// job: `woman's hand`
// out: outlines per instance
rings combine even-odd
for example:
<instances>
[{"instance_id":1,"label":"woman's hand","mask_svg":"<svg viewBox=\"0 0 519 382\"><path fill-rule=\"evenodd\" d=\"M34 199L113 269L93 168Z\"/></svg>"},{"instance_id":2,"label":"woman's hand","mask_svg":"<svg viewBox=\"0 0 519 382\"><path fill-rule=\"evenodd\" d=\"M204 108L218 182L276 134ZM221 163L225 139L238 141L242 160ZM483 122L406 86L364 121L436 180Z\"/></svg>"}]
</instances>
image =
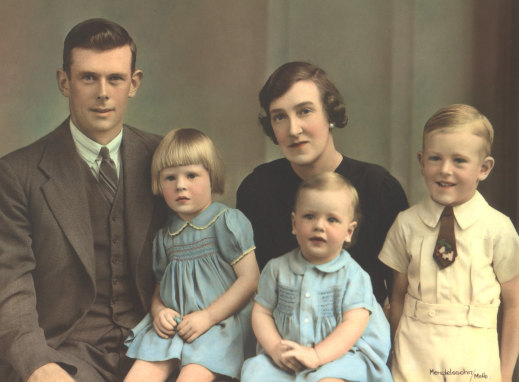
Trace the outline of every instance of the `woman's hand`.
<instances>
[{"instance_id":1,"label":"woman's hand","mask_svg":"<svg viewBox=\"0 0 519 382\"><path fill-rule=\"evenodd\" d=\"M174 336L177 326L177 322L175 321L175 317L180 317L179 313L169 308L165 307L155 313L153 324L154 329L159 336L164 339L169 338Z\"/></svg>"},{"instance_id":2,"label":"woman's hand","mask_svg":"<svg viewBox=\"0 0 519 382\"><path fill-rule=\"evenodd\" d=\"M212 321L209 313L205 310L199 310L184 316L182 320L177 327L177 334L181 337L187 342L190 343L203 334L215 324Z\"/></svg>"},{"instance_id":3,"label":"woman's hand","mask_svg":"<svg viewBox=\"0 0 519 382\"><path fill-rule=\"evenodd\" d=\"M289 359L295 359L304 368L317 369L321 364L318 355L316 351L313 347L309 347L301 345L295 342L288 340L282 340L281 344L285 346L287 350L282 354Z\"/></svg>"}]
</instances>

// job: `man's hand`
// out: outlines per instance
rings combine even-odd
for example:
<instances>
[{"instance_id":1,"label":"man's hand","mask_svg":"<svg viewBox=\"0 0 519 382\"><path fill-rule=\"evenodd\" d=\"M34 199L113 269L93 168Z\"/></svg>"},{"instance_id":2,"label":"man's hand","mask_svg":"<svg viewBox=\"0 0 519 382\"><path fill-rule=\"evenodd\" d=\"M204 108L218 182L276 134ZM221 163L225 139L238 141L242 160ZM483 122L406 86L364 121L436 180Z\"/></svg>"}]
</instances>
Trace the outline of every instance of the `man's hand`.
<instances>
[{"instance_id":1,"label":"man's hand","mask_svg":"<svg viewBox=\"0 0 519 382\"><path fill-rule=\"evenodd\" d=\"M48 363L35 370L31 375L27 381L28 382L74 382L74 379L62 368L58 364L54 363Z\"/></svg>"}]
</instances>

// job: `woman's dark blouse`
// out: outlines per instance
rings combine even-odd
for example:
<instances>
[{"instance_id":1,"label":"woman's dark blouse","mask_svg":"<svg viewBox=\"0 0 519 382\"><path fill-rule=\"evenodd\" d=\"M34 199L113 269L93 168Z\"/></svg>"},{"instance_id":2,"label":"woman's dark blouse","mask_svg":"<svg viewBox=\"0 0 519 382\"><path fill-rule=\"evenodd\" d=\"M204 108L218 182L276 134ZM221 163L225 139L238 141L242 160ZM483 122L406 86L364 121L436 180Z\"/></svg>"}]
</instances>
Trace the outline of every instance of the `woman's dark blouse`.
<instances>
[{"instance_id":1,"label":"woman's dark blouse","mask_svg":"<svg viewBox=\"0 0 519 382\"><path fill-rule=\"evenodd\" d=\"M386 170L380 166L343 157L342 161L335 171L350 180L357 190L359 195L362 218L357 234L356 243L347 250L351 255L371 277L374 295L381 304L387 295L385 280L389 286L391 282L391 271L377 259L388 231L398 213L408 207L407 199L399 182ZM288 160L283 158L259 166L243 180L237 192L237 206L249 219L253 226L256 248L256 256L261 270L270 259L279 256L298 246L295 236L291 232L291 213L294 203L295 193L302 180L292 169Z\"/></svg>"}]
</instances>

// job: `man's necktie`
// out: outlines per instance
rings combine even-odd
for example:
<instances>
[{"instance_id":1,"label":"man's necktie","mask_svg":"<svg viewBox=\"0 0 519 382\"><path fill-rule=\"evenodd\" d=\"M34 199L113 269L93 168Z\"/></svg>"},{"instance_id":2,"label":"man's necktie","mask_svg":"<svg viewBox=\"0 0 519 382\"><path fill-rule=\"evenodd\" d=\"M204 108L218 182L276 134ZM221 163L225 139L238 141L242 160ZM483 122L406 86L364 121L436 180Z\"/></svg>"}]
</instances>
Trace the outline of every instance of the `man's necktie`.
<instances>
[{"instance_id":1,"label":"man's necktie","mask_svg":"<svg viewBox=\"0 0 519 382\"><path fill-rule=\"evenodd\" d=\"M434 259L441 269L450 266L454 261L457 255L456 244L454 230L454 216L452 207L445 207L440 218L440 227L438 237L433 256Z\"/></svg>"},{"instance_id":2,"label":"man's necktie","mask_svg":"<svg viewBox=\"0 0 519 382\"><path fill-rule=\"evenodd\" d=\"M101 147L100 153L102 160L99 169L99 173L98 180L101 186L102 191L107 200L112 204L117 190L118 179L115 164L110 157L107 147Z\"/></svg>"}]
</instances>

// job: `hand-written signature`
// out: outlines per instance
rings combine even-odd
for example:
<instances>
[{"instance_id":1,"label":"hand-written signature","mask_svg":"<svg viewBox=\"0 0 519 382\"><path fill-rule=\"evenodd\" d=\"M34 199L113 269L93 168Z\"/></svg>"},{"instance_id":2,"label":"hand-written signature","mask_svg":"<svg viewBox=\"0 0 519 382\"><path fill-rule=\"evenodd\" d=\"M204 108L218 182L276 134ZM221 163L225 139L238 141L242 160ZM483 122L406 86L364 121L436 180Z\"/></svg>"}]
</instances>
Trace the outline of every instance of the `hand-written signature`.
<instances>
[{"instance_id":1,"label":"hand-written signature","mask_svg":"<svg viewBox=\"0 0 519 382\"><path fill-rule=\"evenodd\" d=\"M470 380L477 379L488 379L488 375L484 372L473 370L469 370L463 369L457 370L447 369L441 370L429 369L429 373L430 375L451 376L461 376L465 375L470 376Z\"/></svg>"}]
</instances>

